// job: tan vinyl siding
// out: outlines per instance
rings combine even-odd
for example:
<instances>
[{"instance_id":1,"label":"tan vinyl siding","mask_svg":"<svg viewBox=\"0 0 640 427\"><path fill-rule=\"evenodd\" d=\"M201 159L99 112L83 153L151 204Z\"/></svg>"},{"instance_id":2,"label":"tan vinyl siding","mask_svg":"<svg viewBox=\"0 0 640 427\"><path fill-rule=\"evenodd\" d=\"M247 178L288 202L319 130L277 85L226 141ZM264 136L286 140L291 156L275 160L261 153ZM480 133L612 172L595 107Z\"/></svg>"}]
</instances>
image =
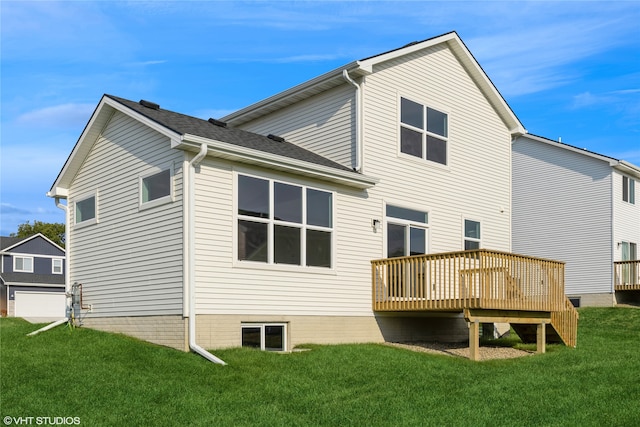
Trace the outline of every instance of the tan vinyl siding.
<instances>
[{"instance_id":1,"label":"tan vinyl siding","mask_svg":"<svg viewBox=\"0 0 640 427\"><path fill-rule=\"evenodd\" d=\"M529 255L555 259L566 262L565 271L565 292L569 295L612 292L612 251L611 168L607 162L565 149L522 137L513 143L513 241L514 251Z\"/></svg>"},{"instance_id":2,"label":"tan vinyl siding","mask_svg":"<svg viewBox=\"0 0 640 427\"><path fill-rule=\"evenodd\" d=\"M242 125L243 129L266 135L273 134L284 137L287 141L300 146L348 167L352 167L353 161L353 146L355 142L354 112L355 92L354 86L345 84L312 97L264 117Z\"/></svg>"},{"instance_id":3,"label":"tan vinyl siding","mask_svg":"<svg viewBox=\"0 0 640 427\"><path fill-rule=\"evenodd\" d=\"M450 50L443 46L437 46L426 51L391 61L375 69L373 75L367 77L364 87L365 98L364 173L381 178L379 183L369 194L390 203L428 211L432 253L463 249L463 217L481 221L481 246L485 248L510 251L510 134L491 106ZM399 153L399 108L400 96L447 113L449 123L448 158L447 167Z\"/></svg>"},{"instance_id":4,"label":"tan vinyl siding","mask_svg":"<svg viewBox=\"0 0 640 427\"><path fill-rule=\"evenodd\" d=\"M89 317L181 314L182 307L182 152L170 149L170 142L167 138L125 115L118 112L112 118L95 143L93 149L78 173L70 190L69 209L71 223L70 248L71 282L83 283L84 304L92 304L93 310ZM174 202L148 209L139 210L139 175L153 171L155 167L163 169L172 165L174 172L173 185ZM97 224L80 227L75 224L75 200L97 190Z\"/></svg>"},{"instance_id":5,"label":"tan vinyl siding","mask_svg":"<svg viewBox=\"0 0 640 427\"><path fill-rule=\"evenodd\" d=\"M614 169L613 174L613 184L612 189L613 195L614 217L614 221L613 240L615 244L614 261L618 261L622 260L622 247L617 247L617 243L623 241L636 243L640 248L640 180L629 175L624 175ZM635 204L633 204L623 201L622 194L623 185L622 180L623 175L635 180Z\"/></svg>"},{"instance_id":6,"label":"tan vinyl siding","mask_svg":"<svg viewBox=\"0 0 640 427\"><path fill-rule=\"evenodd\" d=\"M334 187L296 177L243 167L236 170L259 176L335 191L335 265L333 271L320 271L302 267L282 268L266 265L262 268L249 268L235 260L234 243L233 197L235 197L233 166L221 161L206 158L196 177L196 258L197 314L313 315L318 316L371 316L371 260L385 257L385 229L375 231L371 226L372 219L384 220L384 202L428 211L432 253L463 249L463 218L481 221L482 247L510 251L510 134L491 106L450 51L435 48L425 54L388 64L367 77L364 85L365 131L365 174L381 179L375 187L362 191ZM398 155L398 101L402 94L449 113L449 161L446 167ZM272 125L256 130L267 133L279 132L274 123L296 122L299 110L308 112L313 103L333 102L342 91L334 90L322 99L316 97L273 114L260 122ZM318 117L313 117L304 123L318 123ZM322 111L323 104L312 107ZM354 124L344 122L348 129Z\"/></svg>"},{"instance_id":7,"label":"tan vinyl siding","mask_svg":"<svg viewBox=\"0 0 640 427\"><path fill-rule=\"evenodd\" d=\"M334 194L334 211L335 265L333 270L327 269L259 264L253 268L236 261L234 250L234 222L233 218L234 176L231 164L207 158L202 164L196 180L196 264L197 308L198 314L238 314L337 315L354 316L371 315L370 259L381 256L381 233L374 233L370 225L370 206L363 191L340 189ZM306 181L294 176L282 175L263 170L240 168L241 172L330 191L332 188L319 183Z\"/></svg>"}]
</instances>

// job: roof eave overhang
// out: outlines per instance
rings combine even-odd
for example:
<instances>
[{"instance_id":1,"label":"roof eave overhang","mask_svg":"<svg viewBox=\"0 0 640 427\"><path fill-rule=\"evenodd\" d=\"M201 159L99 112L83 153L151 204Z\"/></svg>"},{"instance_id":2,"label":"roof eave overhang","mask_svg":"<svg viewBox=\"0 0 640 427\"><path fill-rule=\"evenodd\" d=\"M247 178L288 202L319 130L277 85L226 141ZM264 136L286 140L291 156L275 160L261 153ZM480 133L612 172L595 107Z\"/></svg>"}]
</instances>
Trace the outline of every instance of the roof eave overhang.
<instances>
[{"instance_id":1,"label":"roof eave overhang","mask_svg":"<svg viewBox=\"0 0 640 427\"><path fill-rule=\"evenodd\" d=\"M378 179L346 170L337 169L300 160L243 147L194 135L186 134L179 140L172 140L172 148L195 152L205 143L208 148L207 155L228 160L277 170L359 189L371 188L378 183Z\"/></svg>"},{"instance_id":2,"label":"roof eave overhang","mask_svg":"<svg viewBox=\"0 0 640 427\"><path fill-rule=\"evenodd\" d=\"M346 65L323 74L317 77L302 83L291 88L255 103L223 117L219 119L233 126L237 127L249 121L285 107L299 101L310 97L316 94L340 85L346 82L342 75L344 70L355 76L364 75L372 72L366 67L361 67L359 60Z\"/></svg>"},{"instance_id":3,"label":"roof eave overhang","mask_svg":"<svg viewBox=\"0 0 640 427\"><path fill-rule=\"evenodd\" d=\"M635 178L640 179L640 167L624 160L620 160L617 164L612 166L617 170L628 175L634 176Z\"/></svg>"},{"instance_id":4,"label":"roof eave overhang","mask_svg":"<svg viewBox=\"0 0 640 427\"><path fill-rule=\"evenodd\" d=\"M513 137L526 134L526 130L515 114L455 31L428 40L368 58L350 63L282 92L265 99L224 117L220 119L234 126L240 126L249 121L314 95L335 86L346 83L342 75L344 69L353 77L357 77L372 74L376 65L440 44L446 43L463 65L497 112Z\"/></svg>"},{"instance_id":5,"label":"roof eave overhang","mask_svg":"<svg viewBox=\"0 0 640 427\"><path fill-rule=\"evenodd\" d=\"M72 151L52 186L49 192L45 193L48 197L64 199L68 197L69 186L88 155L94 143L104 130L117 110L132 117L149 127L165 135L171 139L179 139L180 135L154 121L107 96L103 96L80 136Z\"/></svg>"},{"instance_id":6,"label":"roof eave overhang","mask_svg":"<svg viewBox=\"0 0 640 427\"><path fill-rule=\"evenodd\" d=\"M600 160L606 163L611 167L621 172L635 177L640 179L640 167L625 160L620 160L593 152L577 147L531 134L523 135L524 138L550 145L556 147L595 159Z\"/></svg>"}]
</instances>

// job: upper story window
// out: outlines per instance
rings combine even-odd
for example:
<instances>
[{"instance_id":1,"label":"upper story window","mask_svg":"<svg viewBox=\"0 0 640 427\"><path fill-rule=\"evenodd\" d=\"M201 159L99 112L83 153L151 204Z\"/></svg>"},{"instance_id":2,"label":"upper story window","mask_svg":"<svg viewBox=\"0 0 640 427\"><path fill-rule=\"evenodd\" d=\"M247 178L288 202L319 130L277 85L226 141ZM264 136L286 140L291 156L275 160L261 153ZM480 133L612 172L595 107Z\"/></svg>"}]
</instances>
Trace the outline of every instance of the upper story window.
<instances>
[{"instance_id":1,"label":"upper story window","mask_svg":"<svg viewBox=\"0 0 640 427\"><path fill-rule=\"evenodd\" d=\"M464 250L472 250L479 249L481 241L480 226L480 222L466 219L464 221Z\"/></svg>"},{"instance_id":2,"label":"upper story window","mask_svg":"<svg viewBox=\"0 0 640 427\"><path fill-rule=\"evenodd\" d=\"M623 201L627 202L631 204L635 204L635 180L624 175L622 178L623 196L622 194Z\"/></svg>"},{"instance_id":3,"label":"upper story window","mask_svg":"<svg viewBox=\"0 0 640 427\"><path fill-rule=\"evenodd\" d=\"M20 272L33 273L33 257L17 256L13 256L13 272Z\"/></svg>"},{"instance_id":4,"label":"upper story window","mask_svg":"<svg viewBox=\"0 0 640 427\"><path fill-rule=\"evenodd\" d=\"M332 264L333 220L333 194L329 192L267 179L238 175L237 237L237 256L239 261L252 261L273 264L282 264L331 268Z\"/></svg>"},{"instance_id":5,"label":"upper story window","mask_svg":"<svg viewBox=\"0 0 640 427\"><path fill-rule=\"evenodd\" d=\"M53 258L52 261L52 274L62 274L63 272L63 260L58 258Z\"/></svg>"},{"instance_id":6,"label":"upper story window","mask_svg":"<svg viewBox=\"0 0 640 427\"><path fill-rule=\"evenodd\" d=\"M140 176L140 208L147 208L167 203L172 201L172 185L173 167L168 168L163 170Z\"/></svg>"},{"instance_id":7,"label":"upper story window","mask_svg":"<svg viewBox=\"0 0 640 427\"><path fill-rule=\"evenodd\" d=\"M445 165L447 164L448 126L448 115L442 112L405 98L401 98L400 103L400 152L413 156Z\"/></svg>"},{"instance_id":8,"label":"upper story window","mask_svg":"<svg viewBox=\"0 0 640 427\"><path fill-rule=\"evenodd\" d=\"M95 223L97 219L97 196L95 192L91 195L80 199L75 202L75 224L80 225L87 225Z\"/></svg>"}]
</instances>

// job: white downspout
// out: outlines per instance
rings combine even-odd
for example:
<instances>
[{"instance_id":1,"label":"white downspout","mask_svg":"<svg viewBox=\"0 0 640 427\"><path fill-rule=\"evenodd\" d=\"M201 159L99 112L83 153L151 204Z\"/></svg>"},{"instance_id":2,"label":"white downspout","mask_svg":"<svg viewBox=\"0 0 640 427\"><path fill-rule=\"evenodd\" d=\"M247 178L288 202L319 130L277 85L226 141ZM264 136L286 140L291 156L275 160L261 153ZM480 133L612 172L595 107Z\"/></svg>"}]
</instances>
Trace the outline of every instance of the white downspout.
<instances>
[{"instance_id":1,"label":"white downspout","mask_svg":"<svg viewBox=\"0 0 640 427\"><path fill-rule=\"evenodd\" d=\"M361 172L362 168L362 153L363 149L362 128L361 87L349 76L348 72L345 68L342 74L345 80L356 88L355 99L355 115L356 119L355 134L355 164L353 168L356 172Z\"/></svg>"},{"instance_id":2,"label":"white downspout","mask_svg":"<svg viewBox=\"0 0 640 427\"><path fill-rule=\"evenodd\" d=\"M183 190L187 202L185 206L187 210L185 214L187 237L188 243L184 246L186 266L185 272L186 276L186 289L188 300L188 318L189 348L209 361L219 364L226 365L224 361L207 351L196 343L196 309L195 274L195 216L194 212L195 186L195 169L206 155L208 150L207 144L203 142L197 155L190 161L186 172L188 176L185 182L189 187Z\"/></svg>"},{"instance_id":3,"label":"white downspout","mask_svg":"<svg viewBox=\"0 0 640 427\"><path fill-rule=\"evenodd\" d=\"M64 264L65 272L65 284L66 306L66 310L65 312L68 318L69 317L72 309L71 305L70 272L70 260L69 258L71 242L70 235L70 217L68 209L68 205L62 204L60 201L60 197L55 197L54 200L57 207L65 212L65 260Z\"/></svg>"},{"instance_id":4,"label":"white downspout","mask_svg":"<svg viewBox=\"0 0 640 427\"><path fill-rule=\"evenodd\" d=\"M68 316L71 308L69 286L70 281L68 252L69 244L69 218L67 205L60 203L60 197L55 197L55 203L57 207L65 211L65 277L65 314ZM65 323L69 321L69 317L65 317L64 317L35 331L28 333L27 336L32 336L48 330Z\"/></svg>"}]
</instances>

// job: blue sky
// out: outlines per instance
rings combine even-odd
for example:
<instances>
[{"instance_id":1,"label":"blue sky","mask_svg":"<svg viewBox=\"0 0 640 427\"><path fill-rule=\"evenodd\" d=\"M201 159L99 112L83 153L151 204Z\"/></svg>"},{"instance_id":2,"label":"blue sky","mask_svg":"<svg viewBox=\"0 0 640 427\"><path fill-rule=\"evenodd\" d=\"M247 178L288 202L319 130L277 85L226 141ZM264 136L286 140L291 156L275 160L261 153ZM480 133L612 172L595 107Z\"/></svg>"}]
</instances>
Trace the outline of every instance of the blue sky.
<instances>
[{"instance_id":1,"label":"blue sky","mask_svg":"<svg viewBox=\"0 0 640 427\"><path fill-rule=\"evenodd\" d=\"M25 221L64 222L63 213L45 196L104 92L133 100L148 99L165 108L203 118L219 117L347 63L454 30L458 33L529 132L540 135L640 165L640 1L576 2L447 2L425 1L403 2L304 2L163 2L151 1L103 2L1 1L1 37L0 234L7 235Z\"/></svg>"}]
</instances>

